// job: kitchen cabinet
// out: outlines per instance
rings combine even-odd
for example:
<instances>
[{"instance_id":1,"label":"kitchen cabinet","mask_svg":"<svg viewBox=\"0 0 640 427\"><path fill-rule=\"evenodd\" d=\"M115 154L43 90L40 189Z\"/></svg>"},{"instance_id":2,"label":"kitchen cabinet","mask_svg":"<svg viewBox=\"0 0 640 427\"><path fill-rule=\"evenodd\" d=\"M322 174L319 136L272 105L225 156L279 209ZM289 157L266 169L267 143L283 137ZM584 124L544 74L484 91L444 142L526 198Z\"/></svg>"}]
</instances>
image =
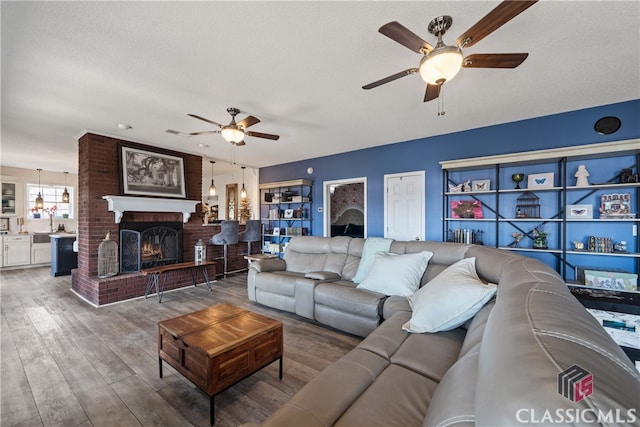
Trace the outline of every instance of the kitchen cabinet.
<instances>
[{"instance_id":1,"label":"kitchen cabinet","mask_svg":"<svg viewBox=\"0 0 640 427\"><path fill-rule=\"evenodd\" d=\"M31 236L27 235L14 236L6 235L2 237L3 251L3 261L2 266L6 267L26 265L30 264L31 260Z\"/></svg>"},{"instance_id":2,"label":"kitchen cabinet","mask_svg":"<svg viewBox=\"0 0 640 427\"><path fill-rule=\"evenodd\" d=\"M76 239L76 235L51 235L51 275L54 276L71 275L71 270L77 268L77 254L73 249L73 244Z\"/></svg>"},{"instance_id":3,"label":"kitchen cabinet","mask_svg":"<svg viewBox=\"0 0 640 427\"><path fill-rule=\"evenodd\" d=\"M48 234L41 233L37 233L32 236L31 253L31 264L46 264L50 263L51 259L51 247L50 238Z\"/></svg>"},{"instance_id":4,"label":"kitchen cabinet","mask_svg":"<svg viewBox=\"0 0 640 427\"><path fill-rule=\"evenodd\" d=\"M1 215L16 215L16 184L8 182L2 182L1 187Z\"/></svg>"}]
</instances>

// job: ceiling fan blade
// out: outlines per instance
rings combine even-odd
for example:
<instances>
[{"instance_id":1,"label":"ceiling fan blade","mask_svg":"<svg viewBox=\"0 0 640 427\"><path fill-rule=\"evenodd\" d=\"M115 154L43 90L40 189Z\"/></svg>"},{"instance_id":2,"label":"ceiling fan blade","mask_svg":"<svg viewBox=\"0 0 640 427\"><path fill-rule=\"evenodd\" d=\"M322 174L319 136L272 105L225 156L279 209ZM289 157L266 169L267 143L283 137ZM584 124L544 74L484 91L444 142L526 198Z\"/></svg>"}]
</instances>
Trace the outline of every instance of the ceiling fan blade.
<instances>
[{"instance_id":1,"label":"ceiling fan blade","mask_svg":"<svg viewBox=\"0 0 640 427\"><path fill-rule=\"evenodd\" d=\"M528 53L509 53L505 54L473 54L464 58L463 63L463 67L468 68L515 68L521 64L528 57Z\"/></svg>"},{"instance_id":2,"label":"ceiling fan blade","mask_svg":"<svg viewBox=\"0 0 640 427\"><path fill-rule=\"evenodd\" d=\"M234 143L235 146L242 146L246 145L245 141L244 140Z\"/></svg>"},{"instance_id":3,"label":"ceiling fan blade","mask_svg":"<svg viewBox=\"0 0 640 427\"><path fill-rule=\"evenodd\" d=\"M219 127L223 127L224 126L218 123L200 116L193 114L189 114L187 115L200 120L201 120Z\"/></svg>"},{"instance_id":4,"label":"ceiling fan blade","mask_svg":"<svg viewBox=\"0 0 640 427\"><path fill-rule=\"evenodd\" d=\"M412 68L405 70L371 83L361 87L366 90L371 89L390 82L398 79L405 76L414 74L419 70L416 68Z\"/></svg>"},{"instance_id":5,"label":"ceiling fan blade","mask_svg":"<svg viewBox=\"0 0 640 427\"><path fill-rule=\"evenodd\" d=\"M259 119L255 117L250 115L245 118L236 124L244 129L245 129L256 124L260 122L260 120Z\"/></svg>"},{"instance_id":6,"label":"ceiling fan blade","mask_svg":"<svg viewBox=\"0 0 640 427\"><path fill-rule=\"evenodd\" d=\"M270 134L258 132L253 132L249 131L244 133L249 136L261 138L274 140L278 140L279 139L279 135Z\"/></svg>"},{"instance_id":7,"label":"ceiling fan blade","mask_svg":"<svg viewBox=\"0 0 640 427\"><path fill-rule=\"evenodd\" d=\"M537 0L520 1L506 0L501 3L460 36L457 40L458 47L466 48L471 47L513 18L537 2Z\"/></svg>"},{"instance_id":8,"label":"ceiling fan blade","mask_svg":"<svg viewBox=\"0 0 640 427\"><path fill-rule=\"evenodd\" d=\"M209 131L193 132L188 134L192 136L198 135L209 134L218 134L221 132L218 130L216 131Z\"/></svg>"},{"instance_id":9,"label":"ceiling fan blade","mask_svg":"<svg viewBox=\"0 0 640 427\"><path fill-rule=\"evenodd\" d=\"M430 44L414 33L396 21L392 21L380 27L379 32L411 50L418 53L426 54L434 49Z\"/></svg>"},{"instance_id":10,"label":"ceiling fan blade","mask_svg":"<svg viewBox=\"0 0 640 427\"><path fill-rule=\"evenodd\" d=\"M442 85L435 85L427 84L426 90L424 98L424 102L426 102L430 101L439 97L440 91Z\"/></svg>"}]
</instances>

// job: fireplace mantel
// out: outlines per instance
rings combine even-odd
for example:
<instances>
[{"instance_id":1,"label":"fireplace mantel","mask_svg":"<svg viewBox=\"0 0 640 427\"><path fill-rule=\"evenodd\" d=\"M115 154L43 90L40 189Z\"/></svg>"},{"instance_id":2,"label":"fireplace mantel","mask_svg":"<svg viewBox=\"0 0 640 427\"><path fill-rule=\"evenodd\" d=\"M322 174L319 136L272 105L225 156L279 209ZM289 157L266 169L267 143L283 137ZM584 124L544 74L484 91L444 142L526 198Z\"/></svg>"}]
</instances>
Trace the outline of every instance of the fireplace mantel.
<instances>
[{"instance_id":1,"label":"fireplace mantel","mask_svg":"<svg viewBox=\"0 0 640 427\"><path fill-rule=\"evenodd\" d=\"M194 200L135 197L107 195L101 197L108 202L108 210L115 212L115 224L120 222L125 211L144 212L175 212L182 213L183 217L183 223L187 223L196 206L200 201Z\"/></svg>"}]
</instances>

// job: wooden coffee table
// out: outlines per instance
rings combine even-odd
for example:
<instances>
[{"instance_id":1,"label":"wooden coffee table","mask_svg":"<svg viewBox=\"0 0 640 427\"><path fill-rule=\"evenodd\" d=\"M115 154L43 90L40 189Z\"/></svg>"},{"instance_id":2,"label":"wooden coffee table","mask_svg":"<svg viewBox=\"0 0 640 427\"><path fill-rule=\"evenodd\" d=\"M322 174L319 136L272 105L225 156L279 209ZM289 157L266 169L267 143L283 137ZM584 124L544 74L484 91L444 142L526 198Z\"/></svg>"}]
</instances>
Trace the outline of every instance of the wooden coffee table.
<instances>
[{"instance_id":1,"label":"wooden coffee table","mask_svg":"<svg viewBox=\"0 0 640 427\"><path fill-rule=\"evenodd\" d=\"M158 333L159 375L163 377L162 364L163 360L210 396L210 424L214 425L214 399L215 395L275 361L279 359L279 379L283 374L283 329L282 322L230 304L218 304L202 310L159 322Z\"/></svg>"}]
</instances>

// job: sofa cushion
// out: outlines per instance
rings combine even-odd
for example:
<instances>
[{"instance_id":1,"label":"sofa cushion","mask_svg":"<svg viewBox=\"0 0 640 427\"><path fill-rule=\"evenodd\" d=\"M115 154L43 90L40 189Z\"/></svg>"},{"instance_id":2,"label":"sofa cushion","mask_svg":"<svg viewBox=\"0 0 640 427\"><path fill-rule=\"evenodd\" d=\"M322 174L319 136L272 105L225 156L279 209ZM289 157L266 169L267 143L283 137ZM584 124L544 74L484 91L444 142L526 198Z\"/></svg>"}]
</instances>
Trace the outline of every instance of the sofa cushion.
<instances>
[{"instance_id":1,"label":"sofa cushion","mask_svg":"<svg viewBox=\"0 0 640 427\"><path fill-rule=\"evenodd\" d=\"M352 313L371 318L378 318L380 310L381 301L384 299L384 295L379 293L357 289L353 282L341 281L327 282L318 284L315 289L315 303L331 307L347 313Z\"/></svg>"},{"instance_id":2,"label":"sofa cushion","mask_svg":"<svg viewBox=\"0 0 640 427\"><path fill-rule=\"evenodd\" d=\"M365 289L381 293L385 295L393 295L409 297L417 291L422 277L430 259L434 253L427 251L423 251L413 254L408 254L400 255L384 253L379 252L375 254L373 265L364 279L357 287L360 289Z\"/></svg>"},{"instance_id":3,"label":"sofa cushion","mask_svg":"<svg viewBox=\"0 0 640 427\"><path fill-rule=\"evenodd\" d=\"M346 426L421 426L433 394L438 384L432 380L400 366L392 364L381 373L374 383L365 390L356 402L352 404L344 414L334 425L335 427Z\"/></svg>"},{"instance_id":4,"label":"sofa cushion","mask_svg":"<svg viewBox=\"0 0 640 427\"><path fill-rule=\"evenodd\" d=\"M410 321L403 325L403 329L413 333L436 332L450 330L461 325L476 314L493 296L497 290L497 286L493 284L484 284L479 278L475 269L475 258L473 257L456 262L429 282L411 297L410 301L413 311Z\"/></svg>"},{"instance_id":5,"label":"sofa cushion","mask_svg":"<svg viewBox=\"0 0 640 427\"><path fill-rule=\"evenodd\" d=\"M268 292L285 296L294 297L295 295L295 287L296 279L304 276L304 274L285 271L277 271L273 272L265 272L261 273L260 279L256 288Z\"/></svg>"}]
</instances>

